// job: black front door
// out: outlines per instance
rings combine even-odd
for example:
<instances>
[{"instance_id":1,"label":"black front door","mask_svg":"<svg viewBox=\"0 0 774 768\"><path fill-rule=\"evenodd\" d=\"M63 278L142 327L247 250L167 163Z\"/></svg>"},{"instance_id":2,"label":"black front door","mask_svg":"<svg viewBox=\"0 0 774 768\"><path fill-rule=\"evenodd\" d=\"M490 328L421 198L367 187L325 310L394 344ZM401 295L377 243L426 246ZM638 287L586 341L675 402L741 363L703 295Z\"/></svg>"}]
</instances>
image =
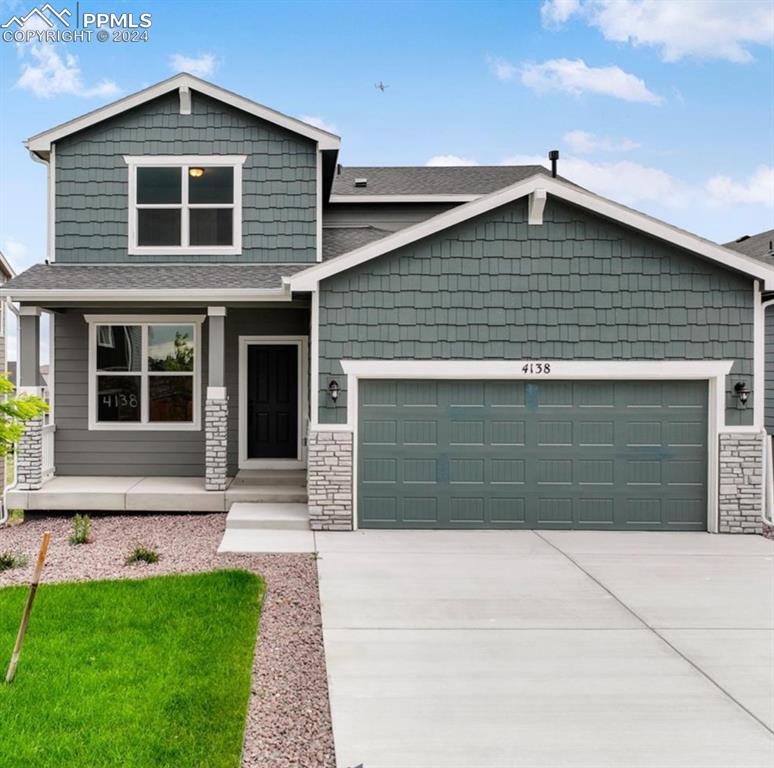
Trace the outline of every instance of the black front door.
<instances>
[{"instance_id":1,"label":"black front door","mask_svg":"<svg viewBox=\"0 0 774 768\"><path fill-rule=\"evenodd\" d=\"M247 377L248 418L247 427L247 458L283 458L296 459L298 452L298 347L294 345L273 345L253 344L248 346Z\"/></svg>"}]
</instances>

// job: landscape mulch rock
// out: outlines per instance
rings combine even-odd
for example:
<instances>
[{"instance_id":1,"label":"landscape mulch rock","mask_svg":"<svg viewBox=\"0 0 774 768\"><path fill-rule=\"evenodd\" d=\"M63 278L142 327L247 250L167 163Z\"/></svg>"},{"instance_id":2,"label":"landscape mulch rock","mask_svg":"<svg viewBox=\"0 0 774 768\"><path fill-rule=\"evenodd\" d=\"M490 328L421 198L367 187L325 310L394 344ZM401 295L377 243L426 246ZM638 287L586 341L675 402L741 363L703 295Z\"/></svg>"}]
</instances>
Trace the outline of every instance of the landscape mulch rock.
<instances>
[{"instance_id":1,"label":"landscape mulch rock","mask_svg":"<svg viewBox=\"0 0 774 768\"><path fill-rule=\"evenodd\" d=\"M265 579L266 591L253 670L253 678L245 738L243 768L333 768L335 764L322 636L316 562L312 555L217 555L225 524L225 514L199 515L92 516L92 542L82 545L70 545L71 517L32 518L17 526L0 528L0 552L10 551L28 556L28 566L0 572L0 586L28 582L43 531L50 530L52 538L42 582L142 578L146 576L237 568L254 571ZM126 556L137 545L153 548L161 555L158 563L125 565Z\"/></svg>"}]
</instances>

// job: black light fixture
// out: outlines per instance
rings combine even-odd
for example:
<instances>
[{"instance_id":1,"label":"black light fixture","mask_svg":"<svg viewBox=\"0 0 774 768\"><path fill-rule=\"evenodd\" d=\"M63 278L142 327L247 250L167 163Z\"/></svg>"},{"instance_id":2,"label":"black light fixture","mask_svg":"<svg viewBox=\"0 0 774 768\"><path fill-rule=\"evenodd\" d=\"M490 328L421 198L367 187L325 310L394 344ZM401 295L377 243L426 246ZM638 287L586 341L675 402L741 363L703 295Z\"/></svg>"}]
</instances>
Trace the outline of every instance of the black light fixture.
<instances>
[{"instance_id":1,"label":"black light fixture","mask_svg":"<svg viewBox=\"0 0 774 768\"><path fill-rule=\"evenodd\" d=\"M734 385L734 391L738 398L740 403L744 406L749 398L750 391L747 387L746 382L740 381Z\"/></svg>"},{"instance_id":2,"label":"black light fixture","mask_svg":"<svg viewBox=\"0 0 774 768\"><path fill-rule=\"evenodd\" d=\"M340 390L338 382L335 380L331 380L328 386L328 391L332 400L335 406L337 402Z\"/></svg>"}]
</instances>

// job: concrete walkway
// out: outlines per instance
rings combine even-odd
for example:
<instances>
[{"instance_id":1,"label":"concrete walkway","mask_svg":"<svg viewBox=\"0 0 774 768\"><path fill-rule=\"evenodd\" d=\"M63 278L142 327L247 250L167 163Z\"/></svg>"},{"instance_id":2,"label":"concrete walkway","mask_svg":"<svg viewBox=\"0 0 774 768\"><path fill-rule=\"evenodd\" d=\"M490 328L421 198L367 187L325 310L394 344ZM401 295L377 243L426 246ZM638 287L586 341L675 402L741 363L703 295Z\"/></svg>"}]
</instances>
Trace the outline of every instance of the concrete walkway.
<instances>
[{"instance_id":1,"label":"concrete walkway","mask_svg":"<svg viewBox=\"0 0 774 768\"><path fill-rule=\"evenodd\" d=\"M368 531L364 532L314 534L318 551L324 634L338 768L394 768L770 768L774 763L774 544L759 537L674 533Z\"/></svg>"}]
</instances>

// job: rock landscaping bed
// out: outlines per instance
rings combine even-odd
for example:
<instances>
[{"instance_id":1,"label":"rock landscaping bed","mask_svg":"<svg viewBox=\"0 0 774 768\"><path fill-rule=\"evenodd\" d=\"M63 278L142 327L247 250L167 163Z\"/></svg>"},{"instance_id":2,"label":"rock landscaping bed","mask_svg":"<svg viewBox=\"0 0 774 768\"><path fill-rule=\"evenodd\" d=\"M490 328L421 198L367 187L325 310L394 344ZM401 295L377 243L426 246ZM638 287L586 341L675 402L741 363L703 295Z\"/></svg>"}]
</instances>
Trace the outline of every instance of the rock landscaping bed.
<instances>
[{"instance_id":1,"label":"rock landscaping bed","mask_svg":"<svg viewBox=\"0 0 774 768\"><path fill-rule=\"evenodd\" d=\"M217 555L216 550L224 531L225 515L93 516L90 544L71 545L72 519L65 516L27 520L19 526L0 528L0 551L27 557L28 565L0 571L0 586L28 582L43 530L53 535L42 582L145 578L152 575L199 572L222 568L239 568L256 572L265 579L266 590L253 671L253 681L248 712L242 768L333 768L335 764L321 626L316 563L311 555ZM137 562L127 566L127 556L139 546L155 551L160 556L157 563Z\"/></svg>"}]
</instances>

